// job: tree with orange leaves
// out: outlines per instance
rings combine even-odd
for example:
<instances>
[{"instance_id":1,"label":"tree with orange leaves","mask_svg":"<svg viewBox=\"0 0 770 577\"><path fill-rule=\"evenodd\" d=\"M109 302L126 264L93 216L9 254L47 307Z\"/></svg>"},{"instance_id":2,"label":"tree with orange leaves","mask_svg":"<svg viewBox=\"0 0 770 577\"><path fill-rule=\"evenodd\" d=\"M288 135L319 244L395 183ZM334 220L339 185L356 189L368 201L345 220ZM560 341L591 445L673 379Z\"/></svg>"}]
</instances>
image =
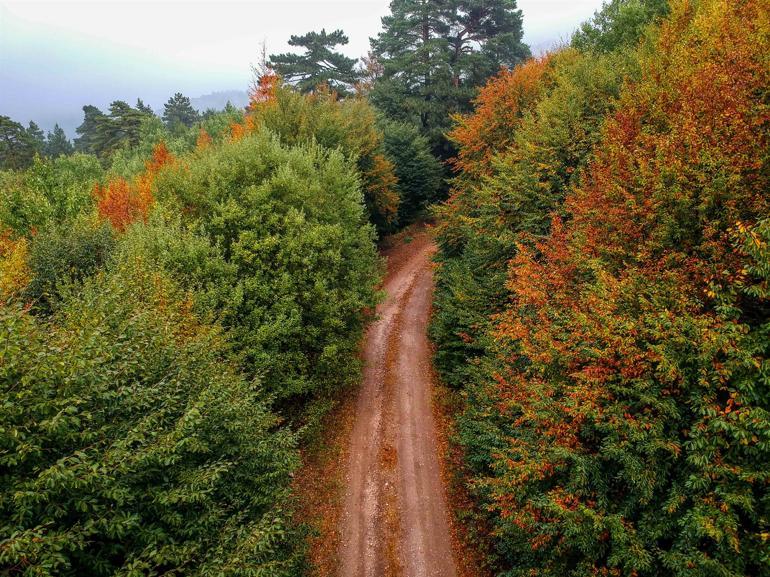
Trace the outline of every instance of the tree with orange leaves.
<instances>
[{"instance_id":1,"label":"tree with orange leaves","mask_svg":"<svg viewBox=\"0 0 770 577\"><path fill-rule=\"evenodd\" d=\"M106 186L102 186L98 183L94 185L93 194L97 202L97 209L100 216L110 222L115 229L121 232L129 225L136 220L146 220L155 201L152 190L153 181L155 176L162 167L173 162L174 158L162 141L154 147L151 159L147 161L145 174L138 175L132 184L122 177L113 178Z\"/></svg>"},{"instance_id":2,"label":"tree with orange leaves","mask_svg":"<svg viewBox=\"0 0 770 577\"><path fill-rule=\"evenodd\" d=\"M552 222L545 230L524 228L519 205L510 206L507 224L517 232L514 248L504 251L509 260L502 307L479 337L486 347L477 361L460 427L473 473L472 485L492 521L504 574L581 577L612 575L704 577L770 574L767 544L770 533L770 338L770 234L768 93L770 40L766 5L761 0L673 2L671 16L638 53L639 77L621 89L616 104L606 111L591 155L567 181L531 179L535 183L567 182L563 204L548 212ZM545 142L526 130L527 119L518 131L509 160ZM521 197L510 178L507 196L493 196L506 187L480 188L490 199L483 209L498 217L490 207ZM555 157L540 153L546 164L559 157L569 167L571 138L555 149ZM495 245L499 228L478 227L478 245ZM579 125L569 130L579 138Z\"/></svg>"}]
</instances>

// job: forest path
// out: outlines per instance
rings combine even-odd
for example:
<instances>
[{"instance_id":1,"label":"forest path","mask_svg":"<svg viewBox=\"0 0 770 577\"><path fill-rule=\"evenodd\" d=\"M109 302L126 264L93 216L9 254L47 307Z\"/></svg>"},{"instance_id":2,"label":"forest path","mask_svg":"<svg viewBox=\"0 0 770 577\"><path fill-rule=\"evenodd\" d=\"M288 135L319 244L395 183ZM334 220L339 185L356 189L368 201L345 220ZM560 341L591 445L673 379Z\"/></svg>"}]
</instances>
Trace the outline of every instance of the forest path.
<instances>
[{"instance_id":1,"label":"forest path","mask_svg":"<svg viewBox=\"0 0 770 577\"><path fill-rule=\"evenodd\" d=\"M433 373L427 331L433 292L432 256L436 249L425 230L417 230L409 243L402 242L388 252L388 270L384 285L386 297L377 310L378 318L368 329L364 344L364 379L357 403L355 421L350 439L341 532L341 577L455 577L456 571L453 556L444 487L442 482L432 402Z\"/></svg>"}]
</instances>

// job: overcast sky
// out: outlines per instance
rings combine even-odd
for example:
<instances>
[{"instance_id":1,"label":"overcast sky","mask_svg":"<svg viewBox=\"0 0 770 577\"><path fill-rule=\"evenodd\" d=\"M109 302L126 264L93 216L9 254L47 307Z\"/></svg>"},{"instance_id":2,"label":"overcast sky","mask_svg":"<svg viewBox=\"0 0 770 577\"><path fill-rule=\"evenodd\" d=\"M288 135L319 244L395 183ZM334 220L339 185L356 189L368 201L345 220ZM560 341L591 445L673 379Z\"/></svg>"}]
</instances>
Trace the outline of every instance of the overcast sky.
<instances>
[{"instance_id":1,"label":"overcast sky","mask_svg":"<svg viewBox=\"0 0 770 577\"><path fill-rule=\"evenodd\" d=\"M288 50L287 41L291 34L301 34L310 30L343 28L351 42L342 50L353 58L366 54L370 38L380 30L380 18L388 12L388 0L253 0L249 2L121 2L102 0L98 2L26 2L0 2L0 113L25 123L32 119L48 130L57 120L65 126L81 116L81 106L88 103L103 107L116 98L134 102L138 96L157 109L177 90L193 97L219 90L246 89L250 79L250 63L257 63L263 40L270 54ZM575 27L601 6L601 0L518 0L524 15L525 40L536 53L568 38Z\"/></svg>"}]
</instances>

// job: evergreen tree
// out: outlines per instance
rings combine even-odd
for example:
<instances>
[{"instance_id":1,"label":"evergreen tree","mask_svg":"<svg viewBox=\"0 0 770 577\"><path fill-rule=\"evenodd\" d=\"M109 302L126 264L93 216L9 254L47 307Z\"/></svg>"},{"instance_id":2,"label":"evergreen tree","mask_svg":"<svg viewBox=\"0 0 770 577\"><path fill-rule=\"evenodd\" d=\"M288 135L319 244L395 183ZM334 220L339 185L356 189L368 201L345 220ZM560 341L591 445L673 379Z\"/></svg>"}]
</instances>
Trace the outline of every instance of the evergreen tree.
<instances>
[{"instance_id":1,"label":"evergreen tree","mask_svg":"<svg viewBox=\"0 0 770 577\"><path fill-rule=\"evenodd\" d=\"M180 93L175 93L164 106L163 120L168 128L173 131L178 130L180 126L189 127L193 125L199 118L199 114L192 106L189 98Z\"/></svg>"},{"instance_id":2,"label":"evergreen tree","mask_svg":"<svg viewBox=\"0 0 770 577\"><path fill-rule=\"evenodd\" d=\"M33 121L30 121L26 130L29 139L36 153L42 153L45 145L45 138L43 130Z\"/></svg>"},{"instance_id":3,"label":"evergreen tree","mask_svg":"<svg viewBox=\"0 0 770 577\"><path fill-rule=\"evenodd\" d=\"M442 184L443 168L440 162L431 153L427 139L421 135L415 126L402 123L388 122L383 128L383 144L386 156L393 164L398 183L397 187L400 198L398 221L402 226L411 222L426 208L433 202L437 200Z\"/></svg>"},{"instance_id":4,"label":"evergreen tree","mask_svg":"<svg viewBox=\"0 0 770 577\"><path fill-rule=\"evenodd\" d=\"M346 44L350 41L341 29L328 33L323 29L319 32L310 32L302 36L292 36L289 42L291 46L306 48L304 54L284 53L270 56L270 66L287 82L294 85L303 93L314 92L318 86L325 84L340 94L347 94L356 80L355 66L356 61L332 50L337 46Z\"/></svg>"},{"instance_id":5,"label":"evergreen tree","mask_svg":"<svg viewBox=\"0 0 770 577\"><path fill-rule=\"evenodd\" d=\"M57 124L55 124L53 131L48 133L44 149L44 155L50 158L55 158L72 154L74 149L72 144L61 127Z\"/></svg>"},{"instance_id":6,"label":"evergreen tree","mask_svg":"<svg viewBox=\"0 0 770 577\"><path fill-rule=\"evenodd\" d=\"M83 106L84 119L80 126L76 127L76 132L79 136L75 138L74 143L75 150L80 152L96 154L95 145L97 133L97 128L104 120L105 116L103 112L95 106L88 105Z\"/></svg>"},{"instance_id":7,"label":"evergreen tree","mask_svg":"<svg viewBox=\"0 0 770 577\"><path fill-rule=\"evenodd\" d=\"M110 115L101 118L96 127L95 148L94 152L101 157L108 156L127 143L130 148L139 145L140 129L142 120L147 114L132 107L124 101L114 101L110 106Z\"/></svg>"},{"instance_id":8,"label":"evergreen tree","mask_svg":"<svg viewBox=\"0 0 770 577\"><path fill-rule=\"evenodd\" d=\"M522 18L514 0L393 0L390 5L391 14L382 19L383 30L372 42L372 52L382 67L382 74L371 91L372 101L391 118L416 124L430 140L435 152L444 158L451 154L444 133L451 127L451 114L468 111L477 89L502 66L512 67L529 56L529 50L522 42Z\"/></svg>"},{"instance_id":9,"label":"evergreen tree","mask_svg":"<svg viewBox=\"0 0 770 577\"><path fill-rule=\"evenodd\" d=\"M135 108L140 111L149 115L154 115L154 113L151 107L145 104L141 98L138 98L137 101L136 106Z\"/></svg>"},{"instance_id":10,"label":"evergreen tree","mask_svg":"<svg viewBox=\"0 0 770 577\"><path fill-rule=\"evenodd\" d=\"M14 169L25 168L31 164L35 153L35 143L29 131L19 123L6 116L0 116L0 169Z\"/></svg>"}]
</instances>

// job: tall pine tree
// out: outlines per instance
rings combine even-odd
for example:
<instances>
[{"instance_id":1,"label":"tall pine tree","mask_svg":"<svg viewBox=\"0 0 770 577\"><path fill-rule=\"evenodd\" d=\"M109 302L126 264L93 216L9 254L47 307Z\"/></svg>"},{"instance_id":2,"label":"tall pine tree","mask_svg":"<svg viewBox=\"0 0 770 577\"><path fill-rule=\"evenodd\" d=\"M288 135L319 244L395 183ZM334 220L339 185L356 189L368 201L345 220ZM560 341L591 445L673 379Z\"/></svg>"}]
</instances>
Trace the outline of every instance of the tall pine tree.
<instances>
[{"instance_id":1,"label":"tall pine tree","mask_svg":"<svg viewBox=\"0 0 770 577\"><path fill-rule=\"evenodd\" d=\"M180 93L175 93L164 106L163 120L168 128L173 131L177 130L181 127L189 127L199 119L199 113L192 106L189 98Z\"/></svg>"},{"instance_id":2,"label":"tall pine tree","mask_svg":"<svg viewBox=\"0 0 770 577\"><path fill-rule=\"evenodd\" d=\"M0 169L20 169L28 167L32 162L35 152L35 144L28 130L19 123L6 116L0 116Z\"/></svg>"},{"instance_id":3,"label":"tall pine tree","mask_svg":"<svg viewBox=\"0 0 770 577\"><path fill-rule=\"evenodd\" d=\"M73 146L67 137L63 129L57 124L55 124L53 131L48 133L44 149L45 156L51 158L55 158L72 154L73 150Z\"/></svg>"},{"instance_id":4,"label":"tall pine tree","mask_svg":"<svg viewBox=\"0 0 770 577\"><path fill-rule=\"evenodd\" d=\"M382 67L382 73L371 91L371 98L390 118L413 123L430 139L434 152L445 158L452 154L444 134L451 126L451 114L470 110L472 100L478 88L502 67L513 67L529 56L529 49L522 42L522 17L515 0L393 0L390 5L391 14L382 19L383 31L372 41L372 53Z\"/></svg>"},{"instance_id":5,"label":"tall pine tree","mask_svg":"<svg viewBox=\"0 0 770 577\"><path fill-rule=\"evenodd\" d=\"M356 80L355 65L357 61L333 50L336 46L345 45L350 41L341 29L328 33L323 29L319 32L310 32L302 36L292 36L289 42L290 46L306 48L303 54L284 53L270 56L269 66L287 82L294 85L303 93L314 92L320 85L327 85L341 95L349 93Z\"/></svg>"},{"instance_id":6,"label":"tall pine tree","mask_svg":"<svg viewBox=\"0 0 770 577\"><path fill-rule=\"evenodd\" d=\"M76 127L76 132L79 136L75 138L74 143L75 150L80 152L96 154L97 152L96 147L97 127L104 121L105 117L104 113L97 107L90 105L83 105L84 119L80 126Z\"/></svg>"}]
</instances>

